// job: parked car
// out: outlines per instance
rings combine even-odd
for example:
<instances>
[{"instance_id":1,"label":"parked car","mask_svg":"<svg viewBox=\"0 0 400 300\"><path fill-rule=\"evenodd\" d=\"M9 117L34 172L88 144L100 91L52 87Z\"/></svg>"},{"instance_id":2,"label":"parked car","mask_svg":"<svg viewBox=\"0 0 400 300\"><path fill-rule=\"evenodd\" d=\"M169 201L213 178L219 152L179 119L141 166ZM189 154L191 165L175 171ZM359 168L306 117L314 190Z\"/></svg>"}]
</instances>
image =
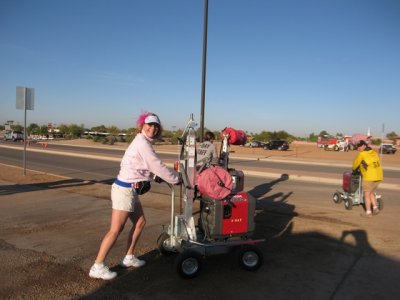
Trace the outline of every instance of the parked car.
<instances>
[{"instance_id":1,"label":"parked car","mask_svg":"<svg viewBox=\"0 0 400 300\"><path fill-rule=\"evenodd\" d=\"M395 146L391 144L382 144L382 145L379 149L379 153L388 154L395 154L397 150Z\"/></svg>"},{"instance_id":2,"label":"parked car","mask_svg":"<svg viewBox=\"0 0 400 300\"><path fill-rule=\"evenodd\" d=\"M325 144L324 146L324 150L342 151L347 151L349 150L349 146L347 142L343 140L337 140L335 144Z\"/></svg>"},{"instance_id":3,"label":"parked car","mask_svg":"<svg viewBox=\"0 0 400 300\"><path fill-rule=\"evenodd\" d=\"M254 148L264 147L265 143L264 143L257 141L250 141L252 142L248 142L243 146L247 147Z\"/></svg>"},{"instance_id":4,"label":"parked car","mask_svg":"<svg viewBox=\"0 0 400 300\"><path fill-rule=\"evenodd\" d=\"M287 141L283 140L273 140L275 141L271 141L265 144L264 149L267 150L276 150L285 151L289 149L289 145Z\"/></svg>"},{"instance_id":5,"label":"parked car","mask_svg":"<svg viewBox=\"0 0 400 300\"><path fill-rule=\"evenodd\" d=\"M252 141L249 146L253 148L259 148L264 146L265 144L259 141Z\"/></svg>"},{"instance_id":6,"label":"parked car","mask_svg":"<svg viewBox=\"0 0 400 300\"><path fill-rule=\"evenodd\" d=\"M14 141L23 140L24 137L23 132L19 131L9 131L5 133L4 140L10 140Z\"/></svg>"},{"instance_id":7,"label":"parked car","mask_svg":"<svg viewBox=\"0 0 400 300\"><path fill-rule=\"evenodd\" d=\"M338 141L338 139L337 137L327 136L319 136L317 142L317 146L320 148L326 148L328 145L330 149L331 148L335 146L333 145L336 145Z\"/></svg>"}]
</instances>

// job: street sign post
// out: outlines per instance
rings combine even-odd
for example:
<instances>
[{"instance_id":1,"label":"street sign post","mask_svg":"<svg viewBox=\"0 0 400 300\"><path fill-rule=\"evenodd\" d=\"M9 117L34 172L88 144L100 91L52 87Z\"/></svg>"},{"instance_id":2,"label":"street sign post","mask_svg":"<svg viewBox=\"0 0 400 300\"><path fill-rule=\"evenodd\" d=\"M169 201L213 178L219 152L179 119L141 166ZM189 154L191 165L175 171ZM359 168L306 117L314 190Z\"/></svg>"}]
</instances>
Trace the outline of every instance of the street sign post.
<instances>
[{"instance_id":1,"label":"street sign post","mask_svg":"<svg viewBox=\"0 0 400 300\"><path fill-rule=\"evenodd\" d=\"M26 122L27 110L34 110L34 90L33 88L21 87L17 87L16 90L16 108L19 109L23 109L24 111L24 141L23 162L23 175L26 175L26 145L27 137L26 126Z\"/></svg>"}]
</instances>

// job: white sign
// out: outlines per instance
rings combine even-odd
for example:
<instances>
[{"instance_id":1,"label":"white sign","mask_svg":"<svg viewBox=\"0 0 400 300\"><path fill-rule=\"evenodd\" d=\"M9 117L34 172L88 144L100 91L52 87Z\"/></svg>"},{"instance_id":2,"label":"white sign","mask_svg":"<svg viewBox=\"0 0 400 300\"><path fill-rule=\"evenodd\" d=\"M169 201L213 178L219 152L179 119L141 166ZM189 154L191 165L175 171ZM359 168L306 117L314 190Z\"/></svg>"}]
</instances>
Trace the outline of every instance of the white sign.
<instances>
[{"instance_id":1,"label":"white sign","mask_svg":"<svg viewBox=\"0 0 400 300\"><path fill-rule=\"evenodd\" d=\"M34 110L34 88L18 87L16 89L16 108L19 109L30 110Z\"/></svg>"}]
</instances>

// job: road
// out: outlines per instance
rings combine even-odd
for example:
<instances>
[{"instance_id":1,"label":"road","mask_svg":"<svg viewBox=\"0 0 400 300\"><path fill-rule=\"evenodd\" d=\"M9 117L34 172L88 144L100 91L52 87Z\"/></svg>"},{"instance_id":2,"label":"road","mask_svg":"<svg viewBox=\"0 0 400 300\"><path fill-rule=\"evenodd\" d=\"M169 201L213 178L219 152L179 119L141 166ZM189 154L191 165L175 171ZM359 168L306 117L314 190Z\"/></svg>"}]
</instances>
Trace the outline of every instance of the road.
<instances>
[{"instance_id":1,"label":"road","mask_svg":"<svg viewBox=\"0 0 400 300\"><path fill-rule=\"evenodd\" d=\"M117 174L120 160L125 150L118 149L96 148L81 147L64 145L52 144L51 149L44 151L38 146L28 149L26 156L26 167L34 169L66 176L79 178L85 180L107 181ZM286 162L260 159L236 158L233 156L230 160L230 167L236 169L255 173L272 174L287 174L298 178L306 176L315 176L316 173L319 177L341 180L343 172L349 169L349 166L344 164L327 164L305 163ZM20 166L22 165L22 154L23 146L20 144L0 143L0 162ZM385 182L395 183L400 177L400 169L387 167L385 170ZM177 158L177 154L165 153L161 152L159 155L170 167ZM93 159L99 160L93 163Z\"/></svg>"},{"instance_id":2,"label":"road","mask_svg":"<svg viewBox=\"0 0 400 300\"><path fill-rule=\"evenodd\" d=\"M231 167L250 173L255 171L266 175L260 176L245 176L245 190L253 194L256 198L261 199L265 196L267 199L289 197L291 201L322 208L332 208L332 196L335 191L340 189L341 174L348 169L343 165L311 164L278 162L253 159L234 158L229 161ZM124 150L100 148L94 148L60 145L51 145L51 151L39 147L38 151L28 152L27 157L27 168L80 180L108 184L112 183L119 169L120 160ZM21 166L22 148L21 144L11 148L0 147L0 163ZM397 199L398 189L386 189L382 187L380 192L386 206L399 208L400 203ZM315 174L326 179L319 182L298 180L280 180L281 177L296 178ZM385 171L385 180L398 180L400 176L400 170L394 169ZM152 184L152 192L169 195L170 191L165 185ZM176 154L164 153L158 153L167 164L172 165L176 158ZM333 178L337 180L331 181L327 180ZM276 183L279 188L273 187ZM273 196L269 195L273 191ZM338 209L342 209L341 205Z\"/></svg>"}]
</instances>

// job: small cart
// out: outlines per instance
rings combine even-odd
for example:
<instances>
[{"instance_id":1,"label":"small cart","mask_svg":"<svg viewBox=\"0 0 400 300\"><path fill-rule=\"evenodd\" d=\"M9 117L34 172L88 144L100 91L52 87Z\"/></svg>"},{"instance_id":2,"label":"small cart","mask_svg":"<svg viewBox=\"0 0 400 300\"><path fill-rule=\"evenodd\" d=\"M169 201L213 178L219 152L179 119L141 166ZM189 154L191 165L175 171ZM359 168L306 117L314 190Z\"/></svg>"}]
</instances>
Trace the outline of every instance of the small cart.
<instances>
[{"instance_id":1,"label":"small cart","mask_svg":"<svg viewBox=\"0 0 400 300\"><path fill-rule=\"evenodd\" d=\"M357 171L345 171L343 174L342 191L336 191L333 196L334 203L338 204L343 201L346 209L351 210L354 205L360 205L364 206L364 199L362 185L362 179L361 174ZM375 194L376 199L377 201L378 207L381 211L383 208L383 200L380 194Z\"/></svg>"},{"instance_id":2,"label":"small cart","mask_svg":"<svg viewBox=\"0 0 400 300\"><path fill-rule=\"evenodd\" d=\"M189 122L180 140L182 146L176 168L182 178L183 212L179 215L175 210L175 192L174 187L170 185L171 191L171 222L157 240L158 249L163 254L178 253L175 263L176 270L180 276L187 279L196 277L201 270L203 260L211 255L224 254L235 251L240 265L243 269L251 271L256 270L262 265L263 255L257 246L264 239L251 240L255 226L254 222L255 206L256 200L248 193L241 191L244 179L243 172L227 168L227 161L229 137L225 135L223 142L224 153L220 156L225 157L226 165L217 167L225 169L232 177L234 184L229 195L223 199L214 199L198 193L197 186L197 174L201 169L196 164L196 136L194 126L193 115L191 115ZM196 199L200 201L200 213L195 221L193 213L193 203ZM222 179L217 185L224 186Z\"/></svg>"}]
</instances>

